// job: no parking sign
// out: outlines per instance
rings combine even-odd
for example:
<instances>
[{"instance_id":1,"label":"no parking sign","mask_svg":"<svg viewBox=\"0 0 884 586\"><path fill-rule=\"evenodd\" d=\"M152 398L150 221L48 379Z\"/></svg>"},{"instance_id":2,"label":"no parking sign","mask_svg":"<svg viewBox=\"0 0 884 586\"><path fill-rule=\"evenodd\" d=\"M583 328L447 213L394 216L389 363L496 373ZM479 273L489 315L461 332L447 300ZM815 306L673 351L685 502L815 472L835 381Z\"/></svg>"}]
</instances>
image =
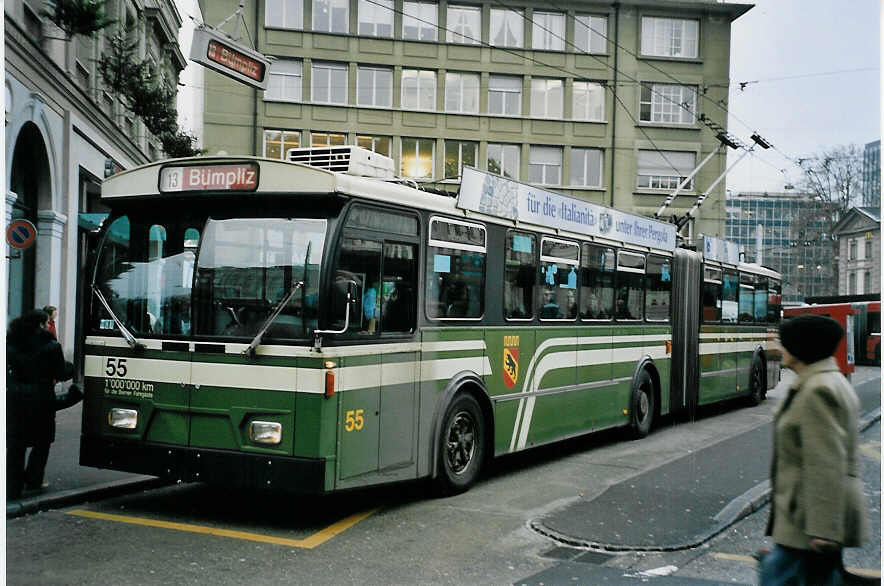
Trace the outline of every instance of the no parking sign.
<instances>
[{"instance_id":1,"label":"no parking sign","mask_svg":"<svg viewBox=\"0 0 884 586\"><path fill-rule=\"evenodd\" d=\"M8 227L6 233L6 239L8 244L14 248L21 249L26 249L32 246L36 242L37 231L33 223L27 220L20 219L12 222Z\"/></svg>"}]
</instances>

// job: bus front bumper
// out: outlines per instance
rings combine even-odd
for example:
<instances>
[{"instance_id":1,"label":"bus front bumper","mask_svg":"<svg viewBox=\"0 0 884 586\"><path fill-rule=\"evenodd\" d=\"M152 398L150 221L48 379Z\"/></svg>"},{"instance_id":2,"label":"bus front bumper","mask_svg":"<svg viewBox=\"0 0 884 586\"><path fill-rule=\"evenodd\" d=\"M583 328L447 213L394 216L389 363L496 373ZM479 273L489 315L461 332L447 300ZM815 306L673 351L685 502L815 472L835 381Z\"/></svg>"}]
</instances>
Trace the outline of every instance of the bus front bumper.
<instances>
[{"instance_id":1,"label":"bus front bumper","mask_svg":"<svg viewBox=\"0 0 884 586\"><path fill-rule=\"evenodd\" d=\"M228 486L282 492L315 494L325 492L325 460L217 450L99 438L81 435L80 452L80 465L161 477L183 482L203 482Z\"/></svg>"}]
</instances>

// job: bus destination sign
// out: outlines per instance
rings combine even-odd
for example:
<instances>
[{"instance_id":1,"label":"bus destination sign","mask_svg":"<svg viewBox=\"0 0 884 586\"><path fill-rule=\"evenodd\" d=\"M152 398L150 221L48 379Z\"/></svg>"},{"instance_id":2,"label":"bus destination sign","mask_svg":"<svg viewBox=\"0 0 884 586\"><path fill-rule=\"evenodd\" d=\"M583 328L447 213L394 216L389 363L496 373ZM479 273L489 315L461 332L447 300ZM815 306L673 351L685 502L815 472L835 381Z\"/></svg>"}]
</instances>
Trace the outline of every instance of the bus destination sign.
<instances>
[{"instance_id":1,"label":"bus destination sign","mask_svg":"<svg viewBox=\"0 0 884 586\"><path fill-rule=\"evenodd\" d=\"M265 56L252 50L248 47L239 43L213 28L203 25L194 30L190 59L231 78L259 89L266 89L268 81L267 76L267 70L270 62Z\"/></svg>"},{"instance_id":2,"label":"bus destination sign","mask_svg":"<svg viewBox=\"0 0 884 586\"><path fill-rule=\"evenodd\" d=\"M464 166L458 200L458 207L512 220L572 231L577 233L607 238L632 244L672 251L676 246L676 227L671 224L552 192Z\"/></svg>"},{"instance_id":3,"label":"bus destination sign","mask_svg":"<svg viewBox=\"0 0 884 586\"><path fill-rule=\"evenodd\" d=\"M209 165L179 166L170 166L162 168L159 178L159 192L164 193L199 191L255 191L258 186L258 164L254 162L244 163Z\"/></svg>"}]
</instances>

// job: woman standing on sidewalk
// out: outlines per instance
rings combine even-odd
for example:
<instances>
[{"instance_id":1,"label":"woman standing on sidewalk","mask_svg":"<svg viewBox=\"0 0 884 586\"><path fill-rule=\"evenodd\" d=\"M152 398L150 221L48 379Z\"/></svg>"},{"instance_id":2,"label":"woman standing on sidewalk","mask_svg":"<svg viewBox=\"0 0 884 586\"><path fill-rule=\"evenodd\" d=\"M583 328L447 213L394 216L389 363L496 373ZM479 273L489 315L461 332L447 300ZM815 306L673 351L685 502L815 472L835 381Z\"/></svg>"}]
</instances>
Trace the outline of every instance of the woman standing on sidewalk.
<instances>
[{"instance_id":1,"label":"woman standing on sidewalk","mask_svg":"<svg viewBox=\"0 0 884 586\"><path fill-rule=\"evenodd\" d=\"M42 310L34 310L10 322L7 339L7 499L16 499L20 497L24 489L37 490L45 487L43 480L50 447L55 437L56 398L54 388L56 382L73 378L73 365L64 360L62 348L48 328L48 315ZM32 448L25 468L25 454L28 447Z\"/></svg>"},{"instance_id":2,"label":"woman standing on sidewalk","mask_svg":"<svg viewBox=\"0 0 884 586\"><path fill-rule=\"evenodd\" d=\"M844 333L840 325L832 319L817 315L801 315L782 322L779 329L783 366L795 371L796 377L774 419L774 450L771 469L772 504L766 534L772 536L775 543L773 551L761 560L760 577L762 586L783 584L818 585L839 585L843 583L842 547L860 547L865 531L865 499L859 478L857 457L859 400L849 383L839 370L833 355Z\"/></svg>"}]
</instances>

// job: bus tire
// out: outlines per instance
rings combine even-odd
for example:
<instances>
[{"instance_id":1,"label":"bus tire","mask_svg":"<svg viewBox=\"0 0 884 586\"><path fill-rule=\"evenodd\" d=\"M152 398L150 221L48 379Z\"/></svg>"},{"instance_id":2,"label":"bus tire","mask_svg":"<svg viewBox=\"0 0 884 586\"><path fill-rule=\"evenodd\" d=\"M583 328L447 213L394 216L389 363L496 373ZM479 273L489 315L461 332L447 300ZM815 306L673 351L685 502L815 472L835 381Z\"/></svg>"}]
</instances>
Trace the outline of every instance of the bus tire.
<instances>
[{"instance_id":1,"label":"bus tire","mask_svg":"<svg viewBox=\"0 0 884 586\"><path fill-rule=\"evenodd\" d=\"M468 393L459 393L452 400L445 412L439 437L437 468L435 487L437 494L445 496L461 493L469 489L478 478L485 456L485 423L483 414L477 400Z\"/></svg>"},{"instance_id":2,"label":"bus tire","mask_svg":"<svg viewBox=\"0 0 884 586\"><path fill-rule=\"evenodd\" d=\"M643 368L633 382L630 401L630 429L632 437L639 439L647 436L651 428L655 411L655 392L653 380L648 370Z\"/></svg>"},{"instance_id":3,"label":"bus tire","mask_svg":"<svg viewBox=\"0 0 884 586\"><path fill-rule=\"evenodd\" d=\"M757 406L764 400L766 393L766 383L763 366L760 358L757 356L753 358L750 373L750 392L747 399L750 406Z\"/></svg>"}]
</instances>

